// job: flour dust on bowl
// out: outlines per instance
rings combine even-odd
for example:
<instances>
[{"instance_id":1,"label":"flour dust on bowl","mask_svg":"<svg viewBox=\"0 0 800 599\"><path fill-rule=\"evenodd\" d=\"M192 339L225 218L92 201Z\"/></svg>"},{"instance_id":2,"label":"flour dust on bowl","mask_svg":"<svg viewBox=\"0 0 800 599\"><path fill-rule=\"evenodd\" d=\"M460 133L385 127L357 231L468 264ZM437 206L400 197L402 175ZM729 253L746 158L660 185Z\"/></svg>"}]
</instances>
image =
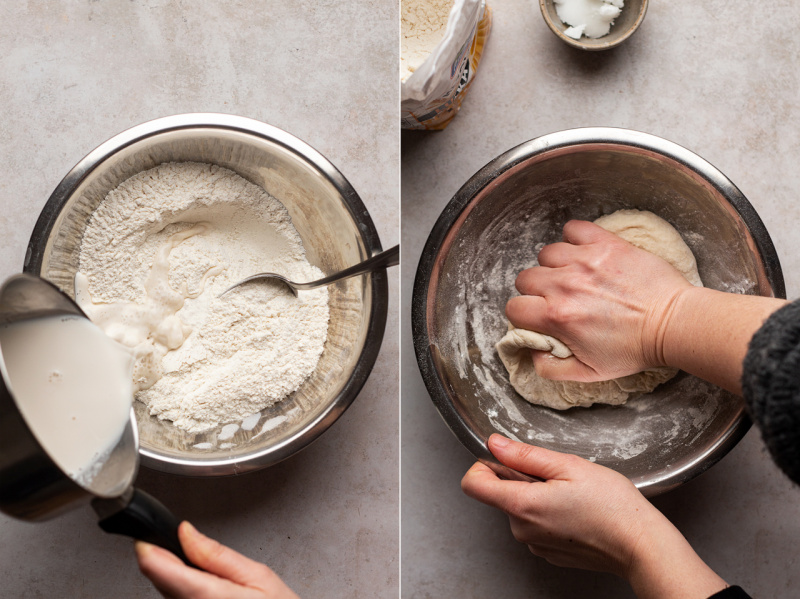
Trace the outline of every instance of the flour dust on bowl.
<instances>
[{"instance_id":1,"label":"flour dust on bowl","mask_svg":"<svg viewBox=\"0 0 800 599\"><path fill-rule=\"evenodd\" d=\"M453 197L432 229L418 267L412 299L412 327L418 364L431 398L447 424L471 452L507 477L525 478L495 462L485 443L494 432L557 451L573 453L622 472L650 497L682 484L716 463L740 440L750 425L741 399L683 372L650 393L633 396L626 405L556 410L530 404L514 391L494 346L506 332L505 304L513 294L517 273L535 264L540 247L561 240L562 227L569 219L593 220L621 209L647 210L671 223L695 255L700 276L707 287L730 292L785 297L783 278L776 252L759 216L738 189L717 169L685 148L654 136L622 129L586 128L550 134L525 143L499 156L474 175Z\"/></svg>"},{"instance_id":2,"label":"flour dust on bowl","mask_svg":"<svg viewBox=\"0 0 800 599\"><path fill-rule=\"evenodd\" d=\"M132 348L137 357L134 379L140 401L134 401L143 465L167 472L202 476L236 474L274 464L310 444L340 416L360 391L377 357L385 325L388 288L384 271L350 279L320 290L303 292L298 299L272 283L248 285L218 297L226 287L255 272L276 271L300 280L312 280L355 264L382 250L367 210L343 175L312 147L283 131L251 119L221 114L186 114L158 119L127 130L98 147L74 167L53 193L34 228L24 269L50 280L73 297L108 334Z\"/></svg>"}]
</instances>

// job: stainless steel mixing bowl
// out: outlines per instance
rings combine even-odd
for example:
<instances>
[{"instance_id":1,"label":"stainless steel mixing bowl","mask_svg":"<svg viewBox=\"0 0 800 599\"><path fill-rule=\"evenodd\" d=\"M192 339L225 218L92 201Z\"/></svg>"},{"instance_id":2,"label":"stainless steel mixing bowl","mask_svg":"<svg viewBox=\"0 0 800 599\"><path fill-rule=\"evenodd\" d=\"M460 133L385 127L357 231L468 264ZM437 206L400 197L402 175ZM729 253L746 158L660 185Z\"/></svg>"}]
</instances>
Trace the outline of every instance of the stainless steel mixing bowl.
<instances>
[{"instance_id":1,"label":"stainless steel mixing bowl","mask_svg":"<svg viewBox=\"0 0 800 599\"><path fill-rule=\"evenodd\" d=\"M558 451L576 454L624 473L647 495L656 495L688 481L721 459L741 438L750 427L743 400L685 373L621 407L597 406L561 412L529 404L514 391L493 346L506 331L504 307L513 292L517 272L534 264L540 246L560 240L563 224L570 219L591 220L622 208L648 209L669 221L681 234L696 256L700 274L707 287L739 293L786 297L777 255L765 227L743 194L717 169L685 148L651 135L621 129L586 128L546 135L523 144L496 158L472 177L449 202L430 234L417 270L412 303L412 324L416 355L427 389L444 420L470 452L510 478L519 475L498 465L486 447L486 439L495 432Z\"/></svg>"},{"instance_id":2,"label":"stainless steel mixing bowl","mask_svg":"<svg viewBox=\"0 0 800 599\"><path fill-rule=\"evenodd\" d=\"M74 297L74 280L81 241L87 222L106 194L132 175L165 162L194 161L222 165L262 188L285 205L304 244L309 261L324 272L334 272L361 261L381 250L379 237L366 208L347 180L327 159L305 143L279 129L248 118L218 114L185 114L158 119L129 129L107 141L81 160L65 177L48 200L33 231L23 269L46 278ZM239 430L234 437L218 444L219 430L191 435L148 414L145 405L134 401L143 465L166 472L201 476L238 474L274 464L307 446L337 420L362 388L375 362L383 336L388 302L387 273L378 272L329 286L330 325L323 353L315 371L291 397L262 412L260 422L250 431Z\"/></svg>"}]
</instances>

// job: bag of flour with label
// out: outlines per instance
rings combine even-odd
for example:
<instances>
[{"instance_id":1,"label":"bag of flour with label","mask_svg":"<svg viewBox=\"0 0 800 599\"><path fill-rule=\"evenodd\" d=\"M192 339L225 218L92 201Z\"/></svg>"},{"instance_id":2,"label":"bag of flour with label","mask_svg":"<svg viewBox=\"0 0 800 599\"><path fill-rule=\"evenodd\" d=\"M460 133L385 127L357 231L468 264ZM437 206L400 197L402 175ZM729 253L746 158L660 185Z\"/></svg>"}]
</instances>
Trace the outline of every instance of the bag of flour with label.
<instances>
[{"instance_id":1,"label":"bag of flour with label","mask_svg":"<svg viewBox=\"0 0 800 599\"><path fill-rule=\"evenodd\" d=\"M476 73L491 26L491 11L484 0L401 0L401 126L406 129L440 130L445 128L455 115Z\"/></svg>"}]
</instances>

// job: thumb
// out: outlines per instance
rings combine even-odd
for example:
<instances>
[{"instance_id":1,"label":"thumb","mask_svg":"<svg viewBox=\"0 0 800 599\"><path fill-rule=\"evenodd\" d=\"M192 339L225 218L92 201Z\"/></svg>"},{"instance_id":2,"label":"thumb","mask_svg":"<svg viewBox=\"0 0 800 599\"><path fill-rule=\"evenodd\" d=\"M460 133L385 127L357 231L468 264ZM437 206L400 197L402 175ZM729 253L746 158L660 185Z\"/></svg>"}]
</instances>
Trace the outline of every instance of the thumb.
<instances>
[{"instance_id":1,"label":"thumb","mask_svg":"<svg viewBox=\"0 0 800 599\"><path fill-rule=\"evenodd\" d=\"M596 371L579 360L574 355L566 358L559 358L548 352L531 350L533 364L536 372L540 377L553 380L589 382L599 380Z\"/></svg>"},{"instance_id":2,"label":"thumb","mask_svg":"<svg viewBox=\"0 0 800 599\"><path fill-rule=\"evenodd\" d=\"M191 561L208 572L229 580L237 584L265 591L284 587L283 583L275 573L264 564L252 560L215 540L204 535L188 522L184 520L179 527L179 535L183 549Z\"/></svg>"},{"instance_id":3,"label":"thumb","mask_svg":"<svg viewBox=\"0 0 800 599\"><path fill-rule=\"evenodd\" d=\"M535 446L511 440L498 434L492 434L488 441L489 448L493 455L503 464L518 471L548 480L553 479L564 479L569 478L576 465L576 460L581 460L574 455L560 453Z\"/></svg>"},{"instance_id":4,"label":"thumb","mask_svg":"<svg viewBox=\"0 0 800 599\"><path fill-rule=\"evenodd\" d=\"M563 240L574 245L584 245L598 242L609 237L619 239L619 237L600 226L590 221L574 220L570 220L563 226Z\"/></svg>"}]
</instances>

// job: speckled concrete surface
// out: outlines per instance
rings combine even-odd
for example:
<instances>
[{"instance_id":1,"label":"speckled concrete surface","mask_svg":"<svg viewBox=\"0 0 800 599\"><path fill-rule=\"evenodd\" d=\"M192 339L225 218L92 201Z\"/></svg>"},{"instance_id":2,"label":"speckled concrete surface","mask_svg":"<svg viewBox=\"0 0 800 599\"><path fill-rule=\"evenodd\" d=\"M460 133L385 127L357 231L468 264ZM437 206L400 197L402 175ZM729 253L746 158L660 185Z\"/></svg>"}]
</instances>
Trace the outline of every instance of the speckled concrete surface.
<instances>
[{"instance_id":1,"label":"speckled concrete surface","mask_svg":"<svg viewBox=\"0 0 800 599\"><path fill-rule=\"evenodd\" d=\"M480 598L488 596L554 598L617 598L633 596L625 583L611 576L556 568L536 558L512 538L505 516L462 495L458 481L473 461L438 416L421 381L413 353L408 315L414 274L421 249L439 213L462 184L489 160L521 142L554 131L583 126L620 126L659 135L693 150L719 168L743 191L763 219L778 250L790 299L800 296L800 254L797 250L797 233L800 222L800 72L797 67L800 37L780 33L780 24L800 22L800 3L777 0L766 11L744 2L653 1L641 29L619 49L601 54L584 54L561 43L545 26L536 3L529 0L489 0L494 10L494 27L476 80L458 116L444 132L402 135L403 272L402 411L402 596L410 598ZM766 454L757 431L753 430L724 460L700 478L654 501L680 528L700 553L721 575L759 597L792 598L800 594L800 491L779 473Z\"/></svg>"},{"instance_id":2,"label":"speckled concrete surface","mask_svg":"<svg viewBox=\"0 0 800 599\"><path fill-rule=\"evenodd\" d=\"M0 183L0 278L21 270L26 245L39 211L59 181L78 160L109 137L135 124L169 114L202 111L231 113L255 118L289 131L322 152L345 174L370 210L385 248L398 242L399 133L397 129L397 4L391 0L358 0L354 2L195 2L158 0L44 1L2 3L0 17L5 32L0 38L0 157L4 173ZM398 269L391 270L390 315L381 353L371 377L350 410L311 447L274 468L238 478L210 480L177 478L143 470L137 484L209 534L273 568L303 597L396 597L398 585ZM137 570L130 539L102 534L89 507L38 525L0 518L0 597L158 597L156 592Z\"/></svg>"}]
</instances>

